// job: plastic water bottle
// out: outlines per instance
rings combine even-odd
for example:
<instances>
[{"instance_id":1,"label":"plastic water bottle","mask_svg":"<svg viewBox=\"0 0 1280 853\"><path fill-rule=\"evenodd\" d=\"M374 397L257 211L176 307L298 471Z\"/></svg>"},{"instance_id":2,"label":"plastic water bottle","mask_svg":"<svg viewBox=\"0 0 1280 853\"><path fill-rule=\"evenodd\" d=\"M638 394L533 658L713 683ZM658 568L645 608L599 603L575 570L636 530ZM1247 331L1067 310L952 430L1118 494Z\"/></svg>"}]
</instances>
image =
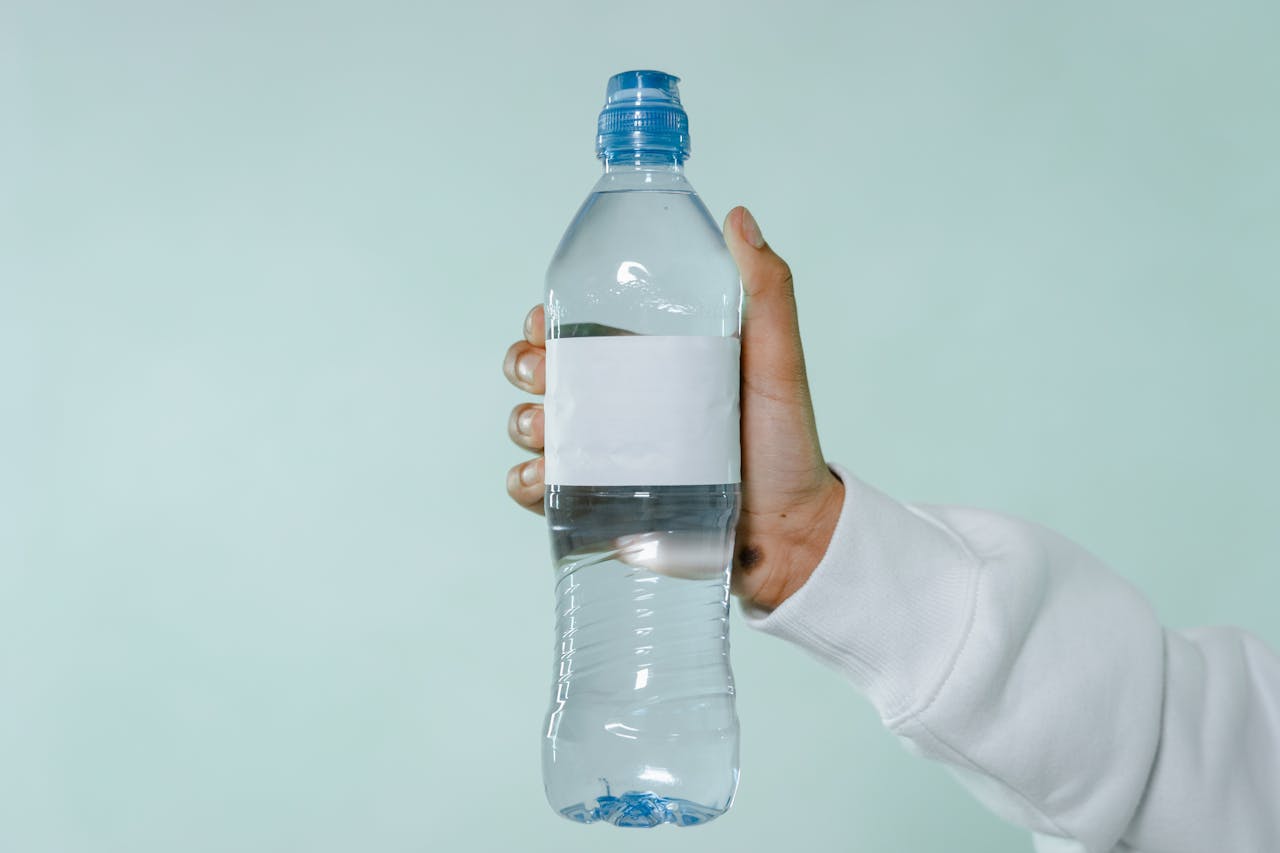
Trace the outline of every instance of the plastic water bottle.
<instances>
[{"instance_id":1,"label":"plastic water bottle","mask_svg":"<svg viewBox=\"0 0 1280 853\"><path fill-rule=\"evenodd\" d=\"M689 155L688 119L681 105L675 77L657 71L629 71L610 78L596 146L605 171L566 231L547 274L546 510L556 571L557 625L553 693L545 728L543 763L546 794L554 810L573 820L636 827L701 824L727 811L738 781L738 729L728 643L729 574L740 495L739 410L740 278L717 225L686 179L682 165Z\"/></svg>"}]
</instances>

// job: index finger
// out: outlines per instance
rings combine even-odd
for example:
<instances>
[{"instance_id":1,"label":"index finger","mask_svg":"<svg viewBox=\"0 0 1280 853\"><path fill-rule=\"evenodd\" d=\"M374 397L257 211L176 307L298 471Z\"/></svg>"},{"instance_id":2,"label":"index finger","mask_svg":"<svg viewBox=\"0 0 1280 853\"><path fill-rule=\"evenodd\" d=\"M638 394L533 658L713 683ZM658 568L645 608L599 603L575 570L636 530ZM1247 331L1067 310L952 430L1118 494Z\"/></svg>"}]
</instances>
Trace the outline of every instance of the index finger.
<instances>
[{"instance_id":1,"label":"index finger","mask_svg":"<svg viewBox=\"0 0 1280 853\"><path fill-rule=\"evenodd\" d=\"M524 337L530 344L540 347L545 346L545 312L542 304L537 304L529 311L524 321Z\"/></svg>"}]
</instances>

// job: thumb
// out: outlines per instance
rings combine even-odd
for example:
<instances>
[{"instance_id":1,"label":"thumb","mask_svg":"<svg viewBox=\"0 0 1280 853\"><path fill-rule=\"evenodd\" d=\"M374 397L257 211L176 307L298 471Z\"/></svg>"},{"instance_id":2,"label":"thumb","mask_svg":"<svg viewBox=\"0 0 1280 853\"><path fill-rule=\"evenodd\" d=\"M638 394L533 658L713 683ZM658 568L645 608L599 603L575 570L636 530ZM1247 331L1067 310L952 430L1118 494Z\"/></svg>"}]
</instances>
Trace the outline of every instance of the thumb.
<instances>
[{"instance_id":1,"label":"thumb","mask_svg":"<svg viewBox=\"0 0 1280 853\"><path fill-rule=\"evenodd\" d=\"M799 331L793 280L789 265L765 243L758 223L745 207L739 206L729 211L724 224L724 234L727 246L739 270L745 298L742 335L742 367L744 382L777 397L808 399L808 389Z\"/></svg>"}]
</instances>

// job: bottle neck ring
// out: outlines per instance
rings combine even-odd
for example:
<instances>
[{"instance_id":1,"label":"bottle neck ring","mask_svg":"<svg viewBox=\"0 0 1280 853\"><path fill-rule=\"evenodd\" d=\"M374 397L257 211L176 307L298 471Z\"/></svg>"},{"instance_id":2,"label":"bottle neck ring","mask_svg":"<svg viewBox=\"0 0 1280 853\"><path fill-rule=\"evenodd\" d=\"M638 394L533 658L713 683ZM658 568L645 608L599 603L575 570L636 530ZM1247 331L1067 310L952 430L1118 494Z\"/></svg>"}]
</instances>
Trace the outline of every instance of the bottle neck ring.
<instances>
[{"instance_id":1,"label":"bottle neck ring","mask_svg":"<svg viewBox=\"0 0 1280 853\"><path fill-rule=\"evenodd\" d=\"M682 172L684 159L678 151L639 149L611 149L601 152L599 158L603 164L605 173L642 170Z\"/></svg>"}]
</instances>

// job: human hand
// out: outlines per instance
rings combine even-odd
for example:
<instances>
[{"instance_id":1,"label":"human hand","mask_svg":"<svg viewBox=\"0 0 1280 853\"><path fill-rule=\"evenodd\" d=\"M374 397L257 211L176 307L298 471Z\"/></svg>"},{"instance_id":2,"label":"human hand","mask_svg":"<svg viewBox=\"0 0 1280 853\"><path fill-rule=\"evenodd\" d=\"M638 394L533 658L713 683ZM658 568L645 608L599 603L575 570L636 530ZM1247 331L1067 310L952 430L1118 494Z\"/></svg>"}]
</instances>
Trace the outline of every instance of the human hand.
<instances>
[{"instance_id":1,"label":"human hand","mask_svg":"<svg viewBox=\"0 0 1280 853\"><path fill-rule=\"evenodd\" d=\"M745 208L736 207L723 223L726 242L740 272L745 295L741 374L742 509L737 529L732 582L733 592L755 606L772 610L803 585L825 552L843 503L844 484L827 469L818 439L801 346L792 277L788 266L764 241L757 224ZM523 403L512 409L507 430L514 443L539 455L512 468L507 475L507 493L521 506L542 514L544 489L544 418L541 404ZM537 395L545 393L545 315L540 304L525 316L524 339L511 345L504 360L504 374L518 388Z\"/></svg>"}]
</instances>

